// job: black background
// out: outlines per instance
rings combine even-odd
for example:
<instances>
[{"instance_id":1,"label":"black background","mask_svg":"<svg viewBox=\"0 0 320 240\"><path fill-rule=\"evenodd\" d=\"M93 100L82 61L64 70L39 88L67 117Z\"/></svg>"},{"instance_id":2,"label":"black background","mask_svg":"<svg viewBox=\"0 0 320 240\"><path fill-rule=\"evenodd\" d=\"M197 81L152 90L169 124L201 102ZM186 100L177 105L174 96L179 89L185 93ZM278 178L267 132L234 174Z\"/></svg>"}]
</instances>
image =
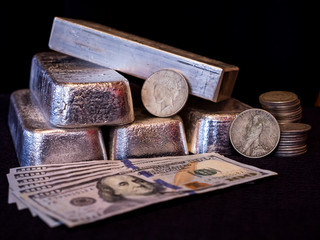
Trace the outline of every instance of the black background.
<instances>
[{"instance_id":1,"label":"black background","mask_svg":"<svg viewBox=\"0 0 320 240\"><path fill-rule=\"evenodd\" d=\"M64 1L52 1L24 2L8 1L0 5L1 86L0 93L0 154L1 158L0 171L0 239L117 239L259 239L320 239L319 221L320 217L320 189L319 185L320 157L320 124L320 108L312 107L319 91L317 43L314 37L318 35L317 6L309 5L307 1L274 0L266 1L188 1L129 1L78 1L74 0ZM277 172L280 175L226 189L169 201L133 211L94 223L71 229L64 226L51 229L37 217L33 218L27 210L18 211L14 204L8 204L8 184L6 176L10 168L17 167L18 163L7 121L9 101L9 93L17 89L28 88L31 59L34 54L49 50L48 44L52 23L55 16L84 19L93 21L208 57L239 66L240 70L233 96L251 105L258 105L258 96L262 93L271 90L288 90L298 94L304 106L302 122L310 124L312 128L308 140L308 152L303 155L289 158L270 155L264 158L251 160L236 154L229 157L237 161Z\"/></svg>"},{"instance_id":2,"label":"black background","mask_svg":"<svg viewBox=\"0 0 320 240\"><path fill-rule=\"evenodd\" d=\"M55 16L83 19L103 24L124 31L208 57L238 66L240 70L233 93L234 97L254 106L258 104L258 97L261 93L272 90L283 90L292 91L298 94L303 106L313 106L320 88L316 68L317 57L311 43L308 29L316 33L315 17L310 10L314 6L307 5L306 1L291 1L287 0L267 1L156 1L98 1L94 0L86 1L66 0L64 1L48 1L36 2L24 1L20 3L13 1L8 2L1 5L1 27L2 79L1 93L8 93L21 88L28 88L31 59L33 55L39 52L49 50L48 44L52 23Z\"/></svg>"}]
</instances>

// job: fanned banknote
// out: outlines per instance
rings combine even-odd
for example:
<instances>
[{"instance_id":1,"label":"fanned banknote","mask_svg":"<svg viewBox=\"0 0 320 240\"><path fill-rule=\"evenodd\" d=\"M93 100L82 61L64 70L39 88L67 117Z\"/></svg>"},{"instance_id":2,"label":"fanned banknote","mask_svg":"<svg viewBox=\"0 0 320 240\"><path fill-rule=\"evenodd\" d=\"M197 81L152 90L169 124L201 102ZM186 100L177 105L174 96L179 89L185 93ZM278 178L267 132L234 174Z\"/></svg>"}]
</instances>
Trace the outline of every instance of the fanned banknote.
<instances>
[{"instance_id":1,"label":"fanned banknote","mask_svg":"<svg viewBox=\"0 0 320 240\"><path fill-rule=\"evenodd\" d=\"M181 156L138 159L130 159L119 161L102 160L75 164L42 165L37 167L22 167L11 169L7 176L9 183L9 202L16 202L19 208L29 208L33 215L37 215L53 228L62 224L72 227L93 222L149 205L172 199L229 187L235 185L275 175L275 172L261 169L248 165L240 163L215 153Z\"/></svg>"}]
</instances>

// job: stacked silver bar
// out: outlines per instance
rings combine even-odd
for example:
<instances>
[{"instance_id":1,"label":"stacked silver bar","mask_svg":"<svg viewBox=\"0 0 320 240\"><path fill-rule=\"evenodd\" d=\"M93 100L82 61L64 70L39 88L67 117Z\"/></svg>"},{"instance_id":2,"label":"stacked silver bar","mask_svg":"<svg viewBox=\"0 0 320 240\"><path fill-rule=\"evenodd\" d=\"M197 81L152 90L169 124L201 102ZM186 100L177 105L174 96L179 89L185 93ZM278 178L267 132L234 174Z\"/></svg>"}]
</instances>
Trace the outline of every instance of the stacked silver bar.
<instances>
[{"instance_id":1,"label":"stacked silver bar","mask_svg":"<svg viewBox=\"0 0 320 240\"><path fill-rule=\"evenodd\" d=\"M122 126L111 127L109 134L109 156L111 160L119 159L166 156L174 156L187 155L188 151L184 127L181 117L177 115L165 118L160 118L152 116L145 110L139 109L135 109L135 120L133 123Z\"/></svg>"},{"instance_id":2,"label":"stacked silver bar","mask_svg":"<svg viewBox=\"0 0 320 240\"><path fill-rule=\"evenodd\" d=\"M229 139L228 133L231 122L238 114L247 109L251 108L250 106L232 98L218 103L215 103L199 99L193 98L188 100L189 101L181 114L186 128L186 133L189 151L195 154L199 153L216 152L221 154L228 155L232 153L232 148Z\"/></svg>"},{"instance_id":3,"label":"stacked silver bar","mask_svg":"<svg viewBox=\"0 0 320 240\"><path fill-rule=\"evenodd\" d=\"M250 107L234 99L230 99L233 88L239 69L235 66L224 63L112 29L101 25L78 20L55 18L48 47L58 52L38 53L33 57L30 78L30 90L22 90L12 93L10 105L9 125L20 165L35 165L47 163L58 163L97 159L118 159L164 156L177 156L192 153L218 152L227 154L230 150L227 130L230 122L236 114ZM189 101L181 113L181 117L177 115L166 118L159 118L149 115L144 109L134 108L132 96L128 80L115 70L140 78L146 79L155 72L164 68L178 71L186 78L194 101ZM106 132L105 139L101 137L102 125ZM202 104L208 101L210 106ZM202 106L202 111L197 107ZM104 149L108 149L108 155Z\"/></svg>"},{"instance_id":4,"label":"stacked silver bar","mask_svg":"<svg viewBox=\"0 0 320 240\"><path fill-rule=\"evenodd\" d=\"M49 46L51 49L110 68L135 76L144 80L157 71L170 68L180 72L187 79L190 89L190 94L216 102L226 99L230 97L238 74L239 68L235 66L202 56L130 34L119 31L106 26L86 21L56 17L54 20L50 37Z\"/></svg>"},{"instance_id":5,"label":"stacked silver bar","mask_svg":"<svg viewBox=\"0 0 320 240\"><path fill-rule=\"evenodd\" d=\"M45 117L51 124L60 127L82 127L100 125L120 125L129 123L133 121L134 117L131 94L128 80L112 69L101 67L97 65L56 52L47 52L36 54L33 59L32 63L30 81L30 89Z\"/></svg>"},{"instance_id":6,"label":"stacked silver bar","mask_svg":"<svg viewBox=\"0 0 320 240\"><path fill-rule=\"evenodd\" d=\"M61 129L55 127L51 125L45 120L39 107L32 100L31 94L29 89L22 89L11 93L8 119L10 131L13 139L14 145L19 163L22 166L36 165L56 163L67 163L88 160L107 159L107 155L101 130L97 127Z\"/></svg>"},{"instance_id":7,"label":"stacked silver bar","mask_svg":"<svg viewBox=\"0 0 320 240\"><path fill-rule=\"evenodd\" d=\"M30 90L19 90L11 94L9 118L8 116L9 126L20 166L54 163L73 162L88 160L107 159L107 155L102 132L98 126L107 125L122 125L134 121L134 115L130 88L128 80L115 71L78 59L56 52L46 52L37 54L33 57L30 76Z\"/></svg>"}]
</instances>

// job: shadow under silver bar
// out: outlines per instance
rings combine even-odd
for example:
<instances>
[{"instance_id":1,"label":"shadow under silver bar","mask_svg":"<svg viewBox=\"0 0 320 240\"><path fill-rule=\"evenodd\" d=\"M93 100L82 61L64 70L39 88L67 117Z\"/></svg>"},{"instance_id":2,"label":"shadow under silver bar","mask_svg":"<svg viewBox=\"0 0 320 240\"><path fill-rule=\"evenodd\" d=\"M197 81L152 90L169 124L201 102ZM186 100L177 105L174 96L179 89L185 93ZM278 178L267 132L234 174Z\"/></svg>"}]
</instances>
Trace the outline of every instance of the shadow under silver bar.
<instances>
[{"instance_id":1,"label":"shadow under silver bar","mask_svg":"<svg viewBox=\"0 0 320 240\"><path fill-rule=\"evenodd\" d=\"M107 159L107 156L101 130L97 127L76 129L66 129L56 128L48 124L45 120L38 106L32 101L29 89L21 89L12 93L10 97L8 120L9 127L17 156L20 166L24 166L59 163L66 163L91 160Z\"/></svg>"},{"instance_id":2,"label":"shadow under silver bar","mask_svg":"<svg viewBox=\"0 0 320 240\"><path fill-rule=\"evenodd\" d=\"M185 126L189 152L196 154L200 153L215 152L225 155L230 155L232 152L232 147L229 140L229 135L228 133L230 125L234 118L241 112L251 107L233 98L217 103L206 101L201 99L191 98L187 103L184 109L178 114L183 118Z\"/></svg>"},{"instance_id":3,"label":"shadow under silver bar","mask_svg":"<svg viewBox=\"0 0 320 240\"><path fill-rule=\"evenodd\" d=\"M120 125L129 123L133 121L134 117L131 93L128 80L114 70L99 66L95 64L56 52L45 52L36 54L32 60L30 79L30 89L45 117L52 125L63 127L82 127L106 125Z\"/></svg>"},{"instance_id":4,"label":"shadow under silver bar","mask_svg":"<svg viewBox=\"0 0 320 240\"><path fill-rule=\"evenodd\" d=\"M147 110L135 109L135 120L133 123L121 126L109 127L109 150L108 155L111 160L120 160L130 158L138 158L168 156L174 156L187 155L188 153L186 138L182 119L177 115L171 117L163 118L154 117L145 111Z\"/></svg>"},{"instance_id":5,"label":"shadow under silver bar","mask_svg":"<svg viewBox=\"0 0 320 240\"><path fill-rule=\"evenodd\" d=\"M181 73L187 79L190 89L190 94L216 102L229 98L232 93L239 69L238 67L205 57L182 50L163 44L130 34L116 30L106 26L86 21L56 17L54 20L49 41L49 47L54 50L76 57L110 68L117 70L142 79L146 79L152 74L161 69L173 69Z\"/></svg>"}]
</instances>

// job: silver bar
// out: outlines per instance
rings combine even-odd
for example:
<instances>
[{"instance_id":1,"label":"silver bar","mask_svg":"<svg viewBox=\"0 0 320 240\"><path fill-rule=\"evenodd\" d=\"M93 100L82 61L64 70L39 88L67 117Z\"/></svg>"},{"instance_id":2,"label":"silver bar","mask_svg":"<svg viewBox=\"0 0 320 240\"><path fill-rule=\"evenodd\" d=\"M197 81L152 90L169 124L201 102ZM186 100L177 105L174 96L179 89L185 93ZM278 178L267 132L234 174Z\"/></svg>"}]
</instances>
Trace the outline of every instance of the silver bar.
<instances>
[{"instance_id":1,"label":"silver bar","mask_svg":"<svg viewBox=\"0 0 320 240\"><path fill-rule=\"evenodd\" d=\"M86 21L56 17L54 20L49 41L49 47L54 50L73 56L110 68L129 74L142 79L146 79L155 72L162 69L173 69L181 73L187 80L189 84L191 94L206 99L216 102L232 97L231 96L239 69L238 67L205 57L153 41L116 30L106 26Z\"/></svg>"},{"instance_id":2,"label":"silver bar","mask_svg":"<svg viewBox=\"0 0 320 240\"><path fill-rule=\"evenodd\" d=\"M108 159L102 135L101 129L97 127L76 129L66 129L56 128L48 124L45 120L38 106L32 101L29 89L22 89L16 91L11 94L9 107L8 122L16 153L20 166L60 163L66 163L90 160Z\"/></svg>"},{"instance_id":3,"label":"silver bar","mask_svg":"<svg viewBox=\"0 0 320 240\"><path fill-rule=\"evenodd\" d=\"M161 118L155 117L147 113L146 110L135 109L135 120L133 123L122 126L116 126L109 128L109 150L108 155L111 160L119 160L129 158L157 157L162 156L174 156L187 155L188 153L186 138L182 119L177 115L166 118Z\"/></svg>"},{"instance_id":4,"label":"silver bar","mask_svg":"<svg viewBox=\"0 0 320 240\"><path fill-rule=\"evenodd\" d=\"M185 126L189 152L196 154L200 153L215 152L225 155L230 155L232 152L232 148L229 139L228 131L232 120L241 112L251 107L233 98L217 103L206 101L194 98L188 101L186 106L179 114L182 118Z\"/></svg>"},{"instance_id":5,"label":"silver bar","mask_svg":"<svg viewBox=\"0 0 320 240\"><path fill-rule=\"evenodd\" d=\"M118 125L130 123L134 120L134 116L131 93L128 80L114 70L106 68L56 52L43 52L35 55L32 60L30 79L30 88L31 92L43 113L45 118L53 125L60 127L82 127L106 125Z\"/></svg>"}]
</instances>

